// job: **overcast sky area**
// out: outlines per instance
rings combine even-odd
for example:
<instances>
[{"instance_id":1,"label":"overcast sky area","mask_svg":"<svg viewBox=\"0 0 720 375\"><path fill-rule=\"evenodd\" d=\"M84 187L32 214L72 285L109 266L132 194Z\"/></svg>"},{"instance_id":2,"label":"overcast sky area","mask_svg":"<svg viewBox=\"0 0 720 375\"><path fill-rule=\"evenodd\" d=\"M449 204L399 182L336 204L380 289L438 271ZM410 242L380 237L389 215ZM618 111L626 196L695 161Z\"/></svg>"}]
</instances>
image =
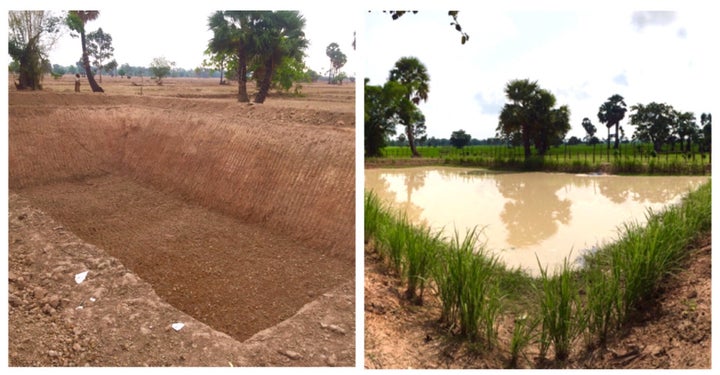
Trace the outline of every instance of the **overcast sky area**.
<instances>
[{"instance_id":1,"label":"overcast sky area","mask_svg":"<svg viewBox=\"0 0 720 375\"><path fill-rule=\"evenodd\" d=\"M558 105L568 105L571 112L571 129L567 136L586 136L580 122L587 116L598 129L597 137L607 137L607 128L598 122L597 113L601 104L614 94L621 94L629 107L637 103L666 102L677 110L694 112L699 121L700 113L716 111L719 63L715 49L720 31L711 11L703 10L688 10L657 12L639 12L632 8L621 5L590 10L502 10L477 6L460 12L458 20L471 39L463 46L460 42L460 34L449 25L451 20L446 11L421 11L416 14L407 14L395 21L383 12L370 12L365 15L364 37L361 41L365 75L371 84L383 85L397 60L404 56L414 56L424 63L430 76L429 99L419 106L426 117L428 137L449 138L453 131L463 129L477 139L494 137L500 111L506 101L503 88L511 80L529 78L554 94ZM627 136L631 136L633 127L628 125L629 109L623 124Z\"/></svg>"},{"instance_id":2,"label":"overcast sky area","mask_svg":"<svg viewBox=\"0 0 720 375\"><path fill-rule=\"evenodd\" d=\"M148 67L154 58L162 56L175 63L178 68L193 69L201 65L205 57L204 52L213 34L208 28L208 17L217 10L234 9L211 7L226 5L219 1L209 4L193 2L168 4L161 10L138 11L136 7L114 7L110 9L103 9L102 4L98 4L100 15L98 19L87 24L87 31L94 31L100 28L112 36L112 44L115 50L114 57L119 65L127 63L133 66L143 66ZM326 54L326 47L333 42L337 43L341 51L347 55L347 63L341 70L349 76L355 75L356 55L352 47L355 22L348 22L347 18L326 16L327 11L318 8L304 9L288 8L292 10L299 10L306 20L305 35L310 42L306 54L305 64L310 68L318 72L326 72L331 66L330 60ZM79 38L73 38L67 32L58 41L49 55L51 63L66 66L75 64L80 58L82 52Z\"/></svg>"}]
</instances>

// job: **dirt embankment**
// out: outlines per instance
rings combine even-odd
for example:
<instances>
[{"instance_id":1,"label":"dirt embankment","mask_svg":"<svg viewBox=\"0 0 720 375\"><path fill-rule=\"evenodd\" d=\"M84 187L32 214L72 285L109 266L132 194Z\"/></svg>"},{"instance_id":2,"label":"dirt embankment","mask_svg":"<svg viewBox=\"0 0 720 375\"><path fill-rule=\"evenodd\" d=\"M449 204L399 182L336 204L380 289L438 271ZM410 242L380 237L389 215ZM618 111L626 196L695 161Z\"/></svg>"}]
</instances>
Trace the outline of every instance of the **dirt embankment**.
<instances>
[{"instance_id":1,"label":"dirt embankment","mask_svg":"<svg viewBox=\"0 0 720 375\"><path fill-rule=\"evenodd\" d=\"M10 228L9 235L10 291L9 352L11 365L29 366L72 365L114 366L163 365L219 366L354 365L354 106L335 104L336 112L314 102L249 106L231 101L81 94L44 93L11 93L9 113ZM81 271L89 271L87 280L77 285L72 277ZM186 323L179 332L169 327L175 322Z\"/></svg>"}]
</instances>

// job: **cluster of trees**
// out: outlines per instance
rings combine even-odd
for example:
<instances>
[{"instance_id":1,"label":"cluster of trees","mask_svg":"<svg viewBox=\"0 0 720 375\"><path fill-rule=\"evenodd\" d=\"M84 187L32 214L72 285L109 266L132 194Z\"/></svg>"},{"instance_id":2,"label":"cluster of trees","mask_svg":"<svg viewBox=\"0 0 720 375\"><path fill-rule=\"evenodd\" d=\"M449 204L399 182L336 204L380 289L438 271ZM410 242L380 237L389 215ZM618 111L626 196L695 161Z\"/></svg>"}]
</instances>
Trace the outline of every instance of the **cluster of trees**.
<instances>
[{"instance_id":1,"label":"cluster of trees","mask_svg":"<svg viewBox=\"0 0 720 375\"><path fill-rule=\"evenodd\" d=\"M249 101L246 86L247 79L254 79L259 89L254 102L263 103L271 87L281 88L287 91L294 83L316 81L321 75L307 68L303 61L308 43L304 33L305 20L298 11L218 11L209 17L208 24L214 35L205 52L208 56L203 65L192 70L177 69L174 64L163 57L154 58L149 67L133 67L128 64L119 65L113 56L112 36L101 28L94 31L86 31L87 23L99 17L99 11L68 11L59 15L43 11L9 11L9 53L13 60L9 68L19 75L18 89L42 89L41 82L44 73L50 73L55 76L80 73L87 78L93 92L104 92L93 76L98 75L101 84L103 73L123 76L154 75L160 84L165 76L197 76L219 74L223 84L222 73L229 69L238 81L238 101ZM80 61L72 66L51 65L47 57L49 51L63 30L69 30L72 37L80 37L82 50ZM345 64L346 58L338 48L331 57L334 66L337 70ZM348 76L336 77L340 82Z\"/></svg>"},{"instance_id":2,"label":"cluster of trees","mask_svg":"<svg viewBox=\"0 0 720 375\"><path fill-rule=\"evenodd\" d=\"M415 144L419 141L423 142L426 138L425 117L418 106L419 102L428 100L430 78L426 68L420 60L414 57L402 57L395 64L389 75L388 81L381 86L368 85L369 79L365 79L365 111L364 115L365 137L365 156L380 156L382 148L386 146L390 136L395 134L397 125L405 126L405 136L410 147L413 157L420 157Z\"/></svg>"},{"instance_id":3,"label":"cluster of trees","mask_svg":"<svg viewBox=\"0 0 720 375\"><path fill-rule=\"evenodd\" d=\"M700 124L698 124L694 113L677 111L670 105L663 103L652 102L647 104L637 104L631 107L630 123L636 127L634 138L642 142L651 143L655 152L659 152L664 144L670 144L673 150L676 142L680 144L680 152L690 152L693 142L698 143L702 151L711 151L711 133L712 117L710 113L703 113L700 117Z\"/></svg>"},{"instance_id":4,"label":"cluster of trees","mask_svg":"<svg viewBox=\"0 0 720 375\"><path fill-rule=\"evenodd\" d=\"M303 62L304 51L309 45L304 33L305 19L298 11L217 11L208 18L208 25L214 36L209 42L206 52L212 65L222 70L226 68L235 72L238 82L238 102L250 102L247 90L247 79L254 79L259 89L254 98L254 102L263 104L273 83L273 79L280 70L285 79L285 83L299 80L307 72Z\"/></svg>"},{"instance_id":5,"label":"cluster of trees","mask_svg":"<svg viewBox=\"0 0 720 375\"><path fill-rule=\"evenodd\" d=\"M340 49L337 43L333 42L328 45L326 49L326 55L330 58L332 67L328 72L328 83L331 84L335 83L338 84L342 84L343 80L348 79L347 75L343 72L338 71L345 65L347 61L347 57Z\"/></svg>"},{"instance_id":6,"label":"cluster of trees","mask_svg":"<svg viewBox=\"0 0 720 375\"><path fill-rule=\"evenodd\" d=\"M500 113L498 126L496 130L499 137L504 139L510 144L518 144L522 145L526 159L530 158L532 145L540 156L544 156L551 145L561 144L570 128L569 118L570 112L566 104L555 109L556 99L552 93L540 87L537 82L526 79L510 81L505 88L506 97L510 102L505 104Z\"/></svg>"},{"instance_id":7,"label":"cluster of trees","mask_svg":"<svg viewBox=\"0 0 720 375\"><path fill-rule=\"evenodd\" d=\"M690 152L693 143L698 144L701 151L709 151L711 143L711 127L712 117L710 113L702 113L698 124L694 113L678 111L666 103L651 102L647 104L639 103L628 108L631 112L629 116L630 125L636 126L632 141L650 143L657 154L665 144L671 144L671 150L675 150L675 144L680 143L680 152ZM619 124L625 117L628 109L624 99L621 95L615 94L610 97L600 107L597 115L600 122L606 124L608 131L607 143L610 150L610 141L614 138L614 149L618 148L620 143L625 137L625 132ZM588 118L584 118L582 123L587 135L584 139L590 144L595 144L599 141L593 136L597 130ZM615 127L615 134L610 133L611 127Z\"/></svg>"},{"instance_id":8,"label":"cluster of trees","mask_svg":"<svg viewBox=\"0 0 720 375\"><path fill-rule=\"evenodd\" d=\"M10 68L18 73L20 79L15 84L17 89L26 89L37 90L42 89L41 81L43 74L50 69L50 63L48 57L48 53L58 39L63 23L63 19L46 11L9 11L8 30L9 54L13 61Z\"/></svg>"},{"instance_id":9,"label":"cluster of trees","mask_svg":"<svg viewBox=\"0 0 720 375\"><path fill-rule=\"evenodd\" d=\"M82 50L80 69L74 69L84 71L93 92L104 92L94 78L89 57L93 58L92 65L101 76L103 70L109 70L117 67L117 62L112 57L114 50L112 46L112 37L101 29L86 33L86 24L90 21L97 19L100 13L96 11L70 11L57 15L48 11L9 11L9 53L13 61L10 68L15 70L19 75L19 80L16 84L16 88L20 90L28 89L35 90L42 89L41 82L44 74L53 71L48 58L48 53L63 31L67 28L73 37L80 37Z\"/></svg>"}]
</instances>

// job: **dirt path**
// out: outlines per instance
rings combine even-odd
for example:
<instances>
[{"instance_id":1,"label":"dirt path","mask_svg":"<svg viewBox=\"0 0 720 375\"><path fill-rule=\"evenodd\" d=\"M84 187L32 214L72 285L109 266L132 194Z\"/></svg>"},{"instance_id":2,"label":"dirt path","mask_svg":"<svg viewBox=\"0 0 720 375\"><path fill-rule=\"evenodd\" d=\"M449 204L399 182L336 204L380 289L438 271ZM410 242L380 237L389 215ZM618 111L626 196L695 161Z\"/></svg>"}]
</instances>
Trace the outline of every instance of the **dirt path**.
<instances>
[{"instance_id":1,"label":"dirt path","mask_svg":"<svg viewBox=\"0 0 720 375\"><path fill-rule=\"evenodd\" d=\"M706 236L694 249L684 270L664 283L651 306L624 332L612 338L606 349L587 353L578 348L564 368L625 369L635 368L650 369L661 368L684 369L696 368L709 369L711 362L711 236ZM402 287L394 276L388 275L386 267L372 250L365 249L365 367L370 369L391 368L504 368L508 360L507 352L496 350L490 353L476 354L467 345L447 335L437 324L440 306L437 298L428 298L424 306L419 307L408 304L400 298ZM509 329L501 329L500 342L509 342ZM520 365L527 368L537 367L536 363L526 362Z\"/></svg>"}]
</instances>

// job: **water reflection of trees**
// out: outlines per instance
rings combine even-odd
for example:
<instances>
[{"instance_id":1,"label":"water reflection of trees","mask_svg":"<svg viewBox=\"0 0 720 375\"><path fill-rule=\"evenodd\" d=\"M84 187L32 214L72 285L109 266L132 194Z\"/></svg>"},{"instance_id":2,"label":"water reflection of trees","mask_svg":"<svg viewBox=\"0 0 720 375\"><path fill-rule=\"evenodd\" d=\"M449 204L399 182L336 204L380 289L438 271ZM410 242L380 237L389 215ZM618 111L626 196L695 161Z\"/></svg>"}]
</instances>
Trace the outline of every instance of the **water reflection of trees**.
<instances>
[{"instance_id":1,"label":"water reflection of trees","mask_svg":"<svg viewBox=\"0 0 720 375\"><path fill-rule=\"evenodd\" d=\"M365 173L366 182L365 186L370 188L376 192L378 196L390 203L399 210L407 215L410 220L417 223L421 222L421 216L424 210L423 208L415 204L412 197L413 193L424 186L426 177L429 172L428 170L400 170L398 171L385 171L378 173L374 171L370 173ZM405 198L405 202L400 202L400 197L393 197L388 179L391 176L398 176L403 179Z\"/></svg>"},{"instance_id":2,"label":"water reflection of trees","mask_svg":"<svg viewBox=\"0 0 720 375\"><path fill-rule=\"evenodd\" d=\"M508 232L507 243L514 247L519 247L536 244L548 238L557 232L559 228L559 223L568 224L571 218L571 202L566 199L561 200L555 193L566 185L568 181L540 174L507 174L496 180L496 184L499 191L508 200L505 204L500 216Z\"/></svg>"},{"instance_id":3,"label":"water reflection of trees","mask_svg":"<svg viewBox=\"0 0 720 375\"><path fill-rule=\"evenodd\" d=\"M601 193L615 203L623 203L629 199L640 202L646 201L650 203L665 203L679 195L688 192L692 186L696 186L702 179L689 179L685 177L609 177L596 179Z\"/></svg>"}]
</instances>

